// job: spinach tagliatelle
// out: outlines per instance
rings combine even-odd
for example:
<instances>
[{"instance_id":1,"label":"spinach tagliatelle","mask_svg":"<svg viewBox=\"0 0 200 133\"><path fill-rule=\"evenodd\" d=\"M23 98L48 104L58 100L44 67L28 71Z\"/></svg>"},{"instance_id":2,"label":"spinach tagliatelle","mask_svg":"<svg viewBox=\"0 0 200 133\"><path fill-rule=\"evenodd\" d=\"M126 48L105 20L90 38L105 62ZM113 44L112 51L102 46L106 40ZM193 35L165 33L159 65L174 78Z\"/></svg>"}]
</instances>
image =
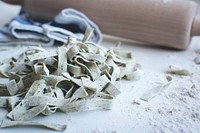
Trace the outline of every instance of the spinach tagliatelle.
<instances>
[{"instance_id":1,"label":"spinach tagliatelle","mask_svg":"<svg viewBox=\"0 0 200 133\"><path fill-rule=\"evenodd\" d=\"M55 50L47 50L40 47L33 47L20 54L18 57L12 57L1 62L0 67L0 76L10 80L5 84L0 84L0 107L8 108L11 110L7 115L8 119L3 120L0 127L6 127L22 125L37 125L42 126L59 131L63 131L66 129L66 125L61 125L53 123L49 123L29 121L40 114L47 115L53 114L58 110L65 112L73 112L100 109L111 109L113 99L120 93L118 81L124 78L129 80L133 80L137 79L141 72L140 67L132 57L131 53L122 51L119 47L112 49L107 49L88 40L92 32L92 29L87 29L82 42L68 38L68 42Z\"/></svg>"}]
</instances>

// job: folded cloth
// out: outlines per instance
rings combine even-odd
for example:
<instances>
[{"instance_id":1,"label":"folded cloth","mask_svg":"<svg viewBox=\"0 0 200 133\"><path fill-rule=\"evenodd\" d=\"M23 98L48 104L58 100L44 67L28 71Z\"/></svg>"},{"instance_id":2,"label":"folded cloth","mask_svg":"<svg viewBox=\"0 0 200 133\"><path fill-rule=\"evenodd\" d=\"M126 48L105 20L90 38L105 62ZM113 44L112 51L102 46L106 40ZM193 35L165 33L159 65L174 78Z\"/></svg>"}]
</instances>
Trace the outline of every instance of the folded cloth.
<instances>
[{"instance_id":1,"label":"folded cloth","mask_svg":"<svg viewBox=\"0 0 200 133\"><path fill-rule=\"evenodd\" d=\"M78 38L79 36L81 40L83 36L85 31L86 31L87 27L95 29L94 30L93 35L91 37L91 41L98 43L102 41L102 34L97 25L88 18L87 16L80 12L74 9L69 8L67 9L63 9L55 18L50 24L52 26L59 27L65 29L74 33L77 37ZM53 32L53 30L49 30L51 31L52 34ZM56 30L54 31L58 33L58 31ZM64 35L63 32L59 32ZM67 34L66 34L67 37L69 35ZM47 31L48 33L48 30Z\"/></svg>"},{"instance_id":2,"label":"folded cloth","mask_svg":"<svg viewBox=\"0 0 200 133\"><path fill-rule=\"evenodd\" d=\"M98 43L100 43L102 39L102 34L97 25L94 23L87 17L82 13L74 9L65 9L60 12L53 20L47 23L41 23L30 20L26 13L21 13L21 14L6 25L0 30L0 45L19 45L17 44L24 45L39 45L37 44L48 46L53 45L55 41L57 41L65 43L67 39L69 36L79 40L82 40L86 28L93 28L94 32L90 40L91 41Z\"/></svg>"},{"instance_id":3,"label":"folded cloth","mask_svg":"<svg viewBox=\"0 0 200 133\"><path fill-rule=\"evenodd\" d=\"M44 34L44 31L42 27L30 24L25 24L21 23L18 21L15 20L11 22L9 26L9 29L13 36L19 39L29 39L44 40L46 41L50 39Z\"/></svg>"},{"instance_id":4,"label":"folded cloth","mask_svg":"<svg viewBox=\"0 0 200 133\"><path fill-rule=\"evenodd\" d=\"M0 32L0 46L8 46L23 45L36 45L47 46L51 46L53 45L55 41L51 39L48 40L48 41L33 39L18 39L9 34L5 34L4 32Z\"/></svg>"},{"instance_id":5,"label":"folded cloth","mask_svg":"<svg viewBox=\"0 0 200 133\"><path fill-rule=\"evenodd\" d=\"M2 28L0 30L0 46L5 46L22 45L38 45L47 46L51 46L53 45L55 41L54 40L49 38L45 35L44 36L43 32L39 32L42 29L39 27L38 26L32 27L30 26L35 26L27 21L22 20L22 14L21 16L16 18L16 20L14 20L7 24ZM27 29L28 26L31 30L25 30L22 32L22 36L18 36L21 35L14 32L19 30L18 29L19 25L21 26L22 23L24 23L25 29ZM39 33L38 33L38 35L40 34L42 36L40 40L39 36L37 38L32 36L33 34L29 32L33 29L36 31L38 30ZM10 28L14 25L16 25L16 27L14 28ZM38 32L33 32L35 34L37 34L37 33ZM40 28L40 30L39 31L38 29ZM46 39L41 39L44 38ZM38 28L35 28L36 27ZM16 30L13 30L14 29ZM16 36L18 37L15 37Z\"/></svg>"}]
</instances>

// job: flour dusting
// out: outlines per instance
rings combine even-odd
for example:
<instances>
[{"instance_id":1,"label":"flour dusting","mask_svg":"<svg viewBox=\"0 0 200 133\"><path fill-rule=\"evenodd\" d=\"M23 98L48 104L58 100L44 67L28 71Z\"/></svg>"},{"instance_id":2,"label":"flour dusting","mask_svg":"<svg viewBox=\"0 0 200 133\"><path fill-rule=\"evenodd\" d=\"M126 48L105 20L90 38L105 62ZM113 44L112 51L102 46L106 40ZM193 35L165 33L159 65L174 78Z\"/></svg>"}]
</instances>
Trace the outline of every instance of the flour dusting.
<instances>
[{"instance_id":1,"label":"flour dusting","mask_svg":"<svg viewBox=\"0 0 200 133\"><path fill-rule=\"evenodd\" d=\"M199 130L200 130L200 67L198 66L193 66L195 73L189 76L182 76L172 75L173 78L173 82L172 82L170 87L164 92L163 92L161 96L162 102L160 102L155 106L151 106L152 103L146 104L141 104L143 107L145 111L145 115L149 116L148 117L147 121L148 121L152 133L170 133L174 132L179 133L193 133Z\"/></svg>"}]
</instances>

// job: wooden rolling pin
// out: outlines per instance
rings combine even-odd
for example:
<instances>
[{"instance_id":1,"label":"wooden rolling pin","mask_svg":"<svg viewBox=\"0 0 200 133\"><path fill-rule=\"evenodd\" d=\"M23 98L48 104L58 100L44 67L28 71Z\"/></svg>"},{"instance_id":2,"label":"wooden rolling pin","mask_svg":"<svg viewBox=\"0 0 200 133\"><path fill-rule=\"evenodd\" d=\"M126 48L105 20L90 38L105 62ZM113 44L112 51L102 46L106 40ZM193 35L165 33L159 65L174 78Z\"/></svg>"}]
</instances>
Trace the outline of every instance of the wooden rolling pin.
<instances>
[{"instance_id":1,"label":"wooden rolling pin","mask_svg":"<svg viewBox=\"0 0 200 133\"><path fill-rule=\"evenodd\" d=\"M185 49L189 46L192 36L200 35L200 17L196 17L197 8L197 4L191 1L181 0L58 0L60 1L52 0L25 0L24 6L26 10L33 18L38 19L44 19L48 20L53 18L61 9L66 8L74 8L83 12L96 23L98 24L100 28L104 33L135 40L145 42L151 44L169 47L180 49Z\"/></svg>"}]
</instances>

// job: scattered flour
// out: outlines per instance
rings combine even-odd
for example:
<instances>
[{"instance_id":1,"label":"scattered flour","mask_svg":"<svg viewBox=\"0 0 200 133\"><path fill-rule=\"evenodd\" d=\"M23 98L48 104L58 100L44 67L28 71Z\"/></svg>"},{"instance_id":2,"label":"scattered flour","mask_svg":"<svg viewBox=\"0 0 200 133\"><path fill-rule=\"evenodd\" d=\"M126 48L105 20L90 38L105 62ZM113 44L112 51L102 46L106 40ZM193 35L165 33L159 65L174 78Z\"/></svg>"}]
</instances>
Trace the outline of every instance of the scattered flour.
<instances>
[{"instance_id":1,"label":"scattered flour","mask_svg":"<svg viewBox=\"0 0 200 133\"><path fill-rule=\"evenodd\" d=\"M110 130L106 129L108 130L104 130L97 128L91 131L93 132L90 133L116 133L118 132L114 130Z\"/></svg>"},{"instance_id":2,"label":"scattered flour","mask_svg":"<svg viewBox=\"0 0 200 133\"><path fill-rule=\"evenodd\" d=\"M141 103L138 99L134 99L132 103L133 104L137 105L141 105Z\"/></svg>"},{"instance_id":3,"label":"scattered flour","mask_svg":"<svg viewBox=\"0 0 200 133\"><path fill-rule=\"evenodd\" d=\"M148 122L152 133L174 133L172 132L181 133L193 133L199 130L200 130L200 67L194 67L196 73L187 77L174 75L173 77L173 81L171 85L162 95L162 102L158 102L157 106L150 106L151 102L147 102L150 104L141 104L143 107L145 111L146 115L148 115Z\"/></svg>"}]
</instances>

